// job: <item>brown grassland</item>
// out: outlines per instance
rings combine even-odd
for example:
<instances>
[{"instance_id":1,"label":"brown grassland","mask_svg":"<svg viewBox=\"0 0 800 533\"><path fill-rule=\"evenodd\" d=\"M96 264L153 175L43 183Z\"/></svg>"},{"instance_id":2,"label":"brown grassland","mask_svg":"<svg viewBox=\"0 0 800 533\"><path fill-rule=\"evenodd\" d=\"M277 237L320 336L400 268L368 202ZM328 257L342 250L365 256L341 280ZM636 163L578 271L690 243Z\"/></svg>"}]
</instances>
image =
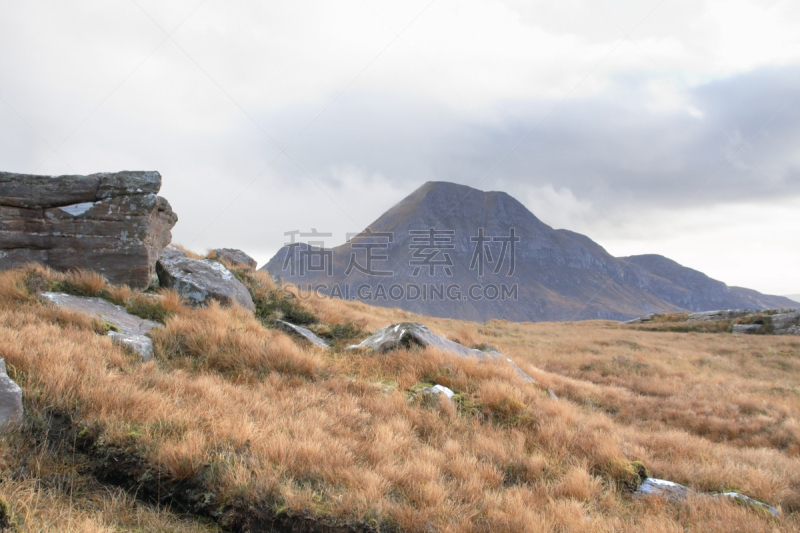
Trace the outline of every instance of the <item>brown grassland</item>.
<instances>
[{"instance_id":1,"label":"brown grassland","mask_svg":"<svg viewBox=\"0 0 800 533\"><path fill-rule=\"evenodd\" d=\"M258 530L258 517L309 518L305 526L340 525L380 530L477 532L516 531L797 531L800 524L800 338L648 331L608 321L561 323L459 322L338 300L314 299L304 303L279 291L265 273L236 272L250 288L259 311L256 316L239 308L185 306L176 293L162 290L160 299L108 283L92 273L60 274L35 266L0 274L0 354L25 397L25 423L0 439L0 522L12 520L20 531L177 531ZM166 324L153 332L155 360L142 365L137 356L112 343L98 321L39 302L34 291L49 288L102 296ZM401 350L384 355L341 349L389 323L412 320L467 346L490 344L512 359L537 382L525 383L507 365L459 359L428 349ZM735 490L782 509L778 518L729 500L696 495L683 502L632 497L642 464L652 476L675 481L707 493ZM335 343L328 353L269 327L276 316L294 317ZM454 403L410 394L427 383L440 383L457 392ZM132 465L128 477L115 463Z\"/></svg>"}]
</instances>

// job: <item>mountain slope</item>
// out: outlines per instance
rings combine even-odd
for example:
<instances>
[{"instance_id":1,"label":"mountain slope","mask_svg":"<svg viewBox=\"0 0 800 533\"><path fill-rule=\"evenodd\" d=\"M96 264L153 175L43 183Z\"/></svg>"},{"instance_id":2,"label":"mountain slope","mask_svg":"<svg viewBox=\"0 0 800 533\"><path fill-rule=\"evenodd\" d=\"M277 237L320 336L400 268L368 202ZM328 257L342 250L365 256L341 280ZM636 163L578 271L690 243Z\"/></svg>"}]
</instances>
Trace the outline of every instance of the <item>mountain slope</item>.
<instances>
[{"instance_id":1,"label":"mountain slope","mask_svg":"<svg viewBox=\"0 0 800 533\"><path fill-rule=\"evenodd\" d=\"M701 311L730 308L757 309L796 307L796 303L785 297L765 295L753 290L739 287L729 287L725 283L715 280L700 272L682 265L661 255L648 254L618 258L623 262L641 268L648 274L640 278L641 288L670 303L691 311Z\"/></svg>"},{"instance_id":2,"label":"mountain slope","mask_svg":"<svg viewBox=\"0 0 800 533\"><path fill-rule=\"evenodd\" d=\"M545 224L518 201L504 192L485 192L462 185L444 182L427 182L372 223L361 236L329 251L330 271L302 271L301 266L311 264L325 265L322 255L303 245L282 248L263 268L302 288L315 287L333 296L366 301L375 305L399 308L428 315L478 321L496 318L518 321L605 319L625 319L653 312L675 312L719 302L715 309L745 302L745 297L717 282L676 264L638 258L618 259L587 237L567 230L556 230ZM698 299L691 296L700 286L709 294ZM367 254L381 258L368 267ZM756 295L748 301L757 303L762 295ZM487 241L480 241L480 227ZM431 241L429 230L435 230Z\"/></svg>"}]
</instances>

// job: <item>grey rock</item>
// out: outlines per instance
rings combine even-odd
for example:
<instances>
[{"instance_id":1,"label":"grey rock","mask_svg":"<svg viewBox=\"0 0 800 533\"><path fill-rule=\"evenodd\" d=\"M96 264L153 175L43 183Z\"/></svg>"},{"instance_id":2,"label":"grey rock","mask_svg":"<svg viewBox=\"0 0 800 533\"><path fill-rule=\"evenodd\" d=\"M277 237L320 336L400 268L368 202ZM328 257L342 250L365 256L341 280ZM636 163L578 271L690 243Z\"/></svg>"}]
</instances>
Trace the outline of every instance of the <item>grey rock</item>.
<instances>
[{"instance_id":1,"label":"grey rock","mask_svg":"<svg viewBox=\"0 0 800 533\"><path fill-rule=\"evenodd\" d=\"M764 331L763 325L759 324L734 324L732 329L732 333L737 334L755 334L760 333Z\"/></svg>"},{"instance_id":2,"label":"grey rock","mask_svg":"<svg viewBox=\"0 0 800 533\"><path fill-rule=\"evenodd\" d=\"M780 335L789 334L800 335L800 310L795 310L781 309L777 313L770 316L770 323L775 334Z\"/></svg>"},{"instance_id":3,"label":"grey rock","mask_svg":"<svg viewBox=\"0 0 800 533\"><path fill-rule=\"evenodd\" d=\"M145 289L155 278L155 263L162 250L171 240L171 229L178 220L166 199L156 195L161 185L161 175L157 172L126 172L83 176L40 176L0 172L0 269L16 268L33 261L61 270L80 268L98 271L113 283Z\"/></svg>"},{"instance_id":4,"label":"grey rock","mask_svg":"<svg viewBox=\"0 0 800 533\"><path fill-rule=\"evenodd\" d=\"M156 264L156 269L161 286L175 289L194 306L206 306L210 300L215 300L226 305L238 304L247 309L254 312L255 308L250 294L246 287L223 265L219 262L206 259L198 260L192 259L175 247L167 246Z\"/></svg>"},{"instance_id":5,"label":"grey rock","mask_svg":"<svg viewBox=\"0 0 800 533\"><path fill-rule=\"evenodd\" d=\"M773 516L777 516L781 513L777 509L757 500L741 494L737 492L725 492L713 496L728 498L743 504L768 512Z\"/></svg>"},{"instance_id":6,"label":"grey rock","mask_svg":"<svg viewBox=\"0 0 800 533\"><path fill-rule=\"evenodd\" d=\"M646 478L636 491L635 494L639 496L653 495L663 497L674 500L685 500L690 495L696 493L687 487L670 481L654 478ZM711 497L722 498L728 498L739 502L768 512L774 516L779 514L778 510L766 504L737 492L727 492L723 493L710 495Z\"/></svg>"},{"instance_id":7,"label":"grey rock","mask_svg":"<svg viewBox=\"0 0 800 533\"><path fill-rule=\"evenodd\" d=\"M329 349L328 345L325 341L308 329L282 320L276 320L275 323L282 329L290 333L301 337L309 341L313 344L324 349Z\"/></svg>"},{"instance_id":8,"label":"grey rock","mask_svg":"<svg viewBox=\"0 0 800 533\"><path fill-rule=\"evenodd\" d=\"M257 263L254 259L244 252L237 249L221 248L212 250L213 255L217 258L225 260L236 266L245 268L256 269Z\"/></svg>"},{"instance_id":9,"label":"grey rock","mask_svg":"<svg viewBox=\"0 0 800 533\"><path fill-rule=\"evenodd\" d=\"M21 389L7 374L4 358L0 358L0 431L6 429L12 425L21 422L23 416L22 393Z\"/></svg>"},{"instance_id":10,"label":"grey rock","mask_svg":"<svg viewBox=\"0 0 800 533\"><path fill-rule=\"evenodd\" d=\"M678 500L685 500L692 491L687 487L670 481L647 477L637 489L636 494L641 496L646 495L652 495L661 496L669 499Z\"/></svg>"},{"instance_id":11,"label":"grey rock","mask_svg":"<svg viewBox=\"0 0 800 533\"><path fill-rule=\"evenodd\" d=\"M716 310L689 314L686 320L688 322L698 322L715 321L730 320L743 317L754 314L755 310L745 309L728 309L724 310Z\"/></svg>"},{"instance_id":12,"label":"grey rock","mask_svg":"<svg viewBox=\"0 0 800 533\"><path fill-rule=\"evenodd\" d=\"M481 361L505 361L513 366L522 379L528 382L535 382L510 359L495 350L485 351L469 348L432 332L425 326L418 323L404 322L390 325L379 330L359 344L350 346L346 349L368 349L380 354L399 348L409 348L415 346L424 347L431 346L444 352L464 358L475 358Z\"/></svg>"},{"instance_id":13,"label":"grey rock","mask_svg":"<svg viewBox=\"0 0 800 533\"><path fill-rule=\"evenodd\" d=\"M153 344L151 339L145 335L153 329L163 326L159 323L141 318L129 313L122 307L97 297L82 297L61 293L53 293L47 292L41 294L41 299L59 307L83 313L94 318L113 325L118 331L110 331L109 336L114 342L134 350L141 355L143 362L151 361L153 354Z\"/></svg>"}]
</instances>

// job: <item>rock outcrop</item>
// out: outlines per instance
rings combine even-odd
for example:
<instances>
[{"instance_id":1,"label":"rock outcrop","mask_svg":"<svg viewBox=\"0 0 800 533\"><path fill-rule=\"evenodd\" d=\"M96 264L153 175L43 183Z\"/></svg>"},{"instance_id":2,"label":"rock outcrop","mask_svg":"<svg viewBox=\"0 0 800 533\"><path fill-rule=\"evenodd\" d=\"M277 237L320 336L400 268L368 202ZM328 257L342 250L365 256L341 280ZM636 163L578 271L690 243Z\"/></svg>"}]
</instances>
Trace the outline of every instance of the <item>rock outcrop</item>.
<instances>
[{"instance_id":1,"label":"rock outcrop","mask_svg":"<svg viewBox=\"0 0 800 533\"><path fill-rule=\"evenodd\" d=\"M749 309L720 310L692 313L684 318L680 315L675 315L671 323L679 323L727 322L730 332L737 334L764 334L787 335L800 335L800 309L786 308L757 311ZM625 324L646 324L652 322L654 315L648 315L625 322Z\"/></svg>"},{"instance_id":2,"label":"rock outcrop","mask_svg":"<svg viewBox=\"0 0 800 533\"><path fill-rule=\"evenodd\" d=\"M13 381L8 377L6 369L5 360L0 357L0 431L11 424L17 423L21 421L23 416L22 393L21 388Z\"/></svg>"},{"instance_id":3,"label":"rock outcrop","mask_svg":"<svg viewBox=\"0 0 800 533\"><path fill-rule=\"evenodd\" d=\"M215 249L211 251L212 256L227 261L237 267L242 268L255 269L257 265L257 261L244 252L237 249L221 248L219 249Z\"/></svg>"},{"instance_id":4,"label":"rock outcrop","mask_svg":"<svg viewBox=\"0 0 800 533\"><path fill-rule=\"evenodd\" d=\"M535 382L511 360L495 350L483 351L467 347L434 333L422 324L410 322L404 322L390 325L379 330L359 344L350 346L346 349L367 349L379 353L383 353L400 348L423 347L433 347L447 353L464 358L475 358L481 361L505 361L513 366L522 379L528 382Z\"/></svg>"},{"instance_id":5,"label":"rock outcrop","mask_svg":"<svg viewBox=\"0 0 800 533\"><path fill-rule=\"evenodd\" d=\"M155 278L155 264L162 250L171 240L171 229L178 220L167 200L157 195L161 185L161 175L157 172L125 172L86 175L46 176L0 172L0 269L16 268L32 261L42 263L58 270L81 268L99 271L112 283L129 285L136 288L146 288Z\"/></svg>"},{"instance_id":6,"label":"rock outcrop","mask_svg":"<svg viewBox=\"0 0 800 533\"><path fill-rule=\"evenodd\" d=\"M42 299L60 307L83 313L113 326L108 333L113 342L132 349L141 355L143 362L151 361L153 354L153 341L145 335L153 329L162 325L150 320L146 320L129 313L122 307L97 297L82 297L61 293L53 293L47 292L40 295Z\"/></svg>"},{"instance_id":7,"label":"rock outcrop","mask_svg":"<svg viewBox=\"0 0 800 533\"><path fill-rule=\"evenodd\" d=\"M734 309L730 310L716 310L703 312L693 313L687 316L686 321L689 322L704 322L713 321L730 320L739 318L754 314L755 310L745 309Z\"/></svg>"},{"instance_id":8,"label":"rock outcrop","mask_svg":"<svg viewBox=\"0 0 800 533\"><path fill-rule=\"evenodd\" d=\"M197 260L189 258L184 252L172 246L168 246L164 250L156 265L156 269L161 286L175 289L194 306L206 306L211 299L227 305L235 303L251 311L255 312L255 307L250 294L246 287L223 265L219 262L206 259Z\"/></svg>"},{"instance_id":9,"label":"rock outcrop","mask_svg":"<svg viewBox=\"0 0 800 533\"><path fill-rule=\"evenodd\" d=\"M314 345L325 349L329 349L328 345L324 340L308 329L282 320L276 320L275 324L283 330L289 333L300 337L310 342Z\"/></svg>"}]
</instances>

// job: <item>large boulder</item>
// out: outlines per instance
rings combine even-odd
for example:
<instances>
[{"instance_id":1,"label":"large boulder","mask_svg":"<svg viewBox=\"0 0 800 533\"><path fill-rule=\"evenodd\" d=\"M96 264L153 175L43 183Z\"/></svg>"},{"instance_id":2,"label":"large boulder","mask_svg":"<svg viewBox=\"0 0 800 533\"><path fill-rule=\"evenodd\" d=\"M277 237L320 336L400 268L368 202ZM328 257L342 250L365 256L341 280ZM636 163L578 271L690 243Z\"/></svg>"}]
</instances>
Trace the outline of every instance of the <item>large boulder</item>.
<instances>
[{"instance_id":1,"label":"large boulder","mask_svg":"<svg viewBox=\"0 0 800 533\"><path fill-rule=\"evenodd\" d=\"M210 300L216 300L224 304L229 305L236 303L249 310L254 312L255 308L250 294L246 287L221 263L207 259L196 260L190 258L182 251L172 246L166 246L156 266L158 276L161 286L175 289L194 306L206 306Z\"/></svg>"},{"instance_id":2,"label":"large boulder","mask_svg":"<svg viewBox=\"0 0 800 533\"><path fill-rule=\"evenodd\" d=\"M359 344L347 347L350 349L366 349L381 353L400 348L409 348L414 346L425 347L431 346L443 352L455 355L464 358L475 358L481 361L505 361L511 365L523 380L530 382L535 381L523 371L510 359L495 350L484 351L467 347L461 344L434 333L422 324L410 322L404 322L390 325L379 330Z\"/></svg>"},{"instance_id":3,"label":"large boulder","mask_svg":"<svg viewBox=\"0 0 800 533\"><path fill-rule=\"evenodd\" d=\"M136 288L146 288L155 278L155 263L163 249L171 240L171 229L178 220L167 200L157 195L161 185L161 175L157 172L124 171L89 175L45 176L0 172L0 269L16 268L32 261L42 263L58 270L81 268L99 271L112 283L129 285Z\"/></svg>"},{"instance_id":4,"label":"large boulder","mask_svg":"<svg viewBox=\"0 0 800 533\"><path fill-rule=\"evenodd\" d=\"M242 251L237 249L223 248L215 249L211 252L214 257L227 261L234 266L242 268L255 269L257 265L257 261Z\"/></svg>"},{"instance_id":5,"label":"large boulder","mask_svg":"<svg viewBox=\"0 0 800 533\"><path fill-rule=\"evenodd\" d=\"M21 388L7 376L5 361L0 357L0 431L9 425L20 422L23 416L22 393Z\"/></svg>"},{"instance_id":6,"label":"large boulder","mask_svg":"<svg viewBox=\"0 0 800 533\"><path fill-rule=\"evenodd\" d=\"M145 335L154 328L161 327L159 323L130 314L122 307L97 297L82 297L61 293L46 292L41 294L41 299L57 306L86 314L113 326L108 333L113 342L132 349L140 354L145 363L153 357L153 344L151 339Z\"/></svg>"}]
</instances>

